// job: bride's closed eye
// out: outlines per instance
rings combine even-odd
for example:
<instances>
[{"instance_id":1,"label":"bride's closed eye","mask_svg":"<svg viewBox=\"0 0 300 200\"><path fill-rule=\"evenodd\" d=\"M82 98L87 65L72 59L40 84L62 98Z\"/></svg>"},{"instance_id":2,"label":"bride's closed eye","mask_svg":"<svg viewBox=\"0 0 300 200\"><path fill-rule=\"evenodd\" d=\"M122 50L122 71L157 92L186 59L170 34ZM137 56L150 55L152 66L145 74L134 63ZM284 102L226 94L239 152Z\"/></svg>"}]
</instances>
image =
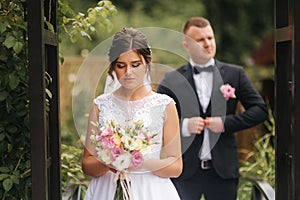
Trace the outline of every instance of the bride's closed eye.
<instances>
[{"instance_id":1,"label":"bride's closed eye","mask_svg":"<svg viewBox=\"0 0 300 200\"><path fill-rule=\"evenodd\" d=\"M134 63L131 65L134 69L135 68L139 67L142 63L140 62L136 62L138 63Z\"/></svg>"},{"instance_id":2,"label":"bride's closed eye","mask_svg":"<svg viewBox=\"0 0 300 200\"><path fill-rule=\"evenodd\" d=\"M136 68L142 65L142 63L140 62L133 62L135 63L131 63L131 67L134 68ZM127 65L122 63L117 63L116 66L117 68L122 69L126 67L127 67Z\"/></svg>"},{"instance_id":3,"label":"bride's closed eye","mask_svg":"<svg viewBox=\"0 0 300 200\"><path fill-rule=\"evenodd\" d=\"M120 69L125 68L127 66L124 64L116 64L116 67Z\"/></svg>"}]
</instances>

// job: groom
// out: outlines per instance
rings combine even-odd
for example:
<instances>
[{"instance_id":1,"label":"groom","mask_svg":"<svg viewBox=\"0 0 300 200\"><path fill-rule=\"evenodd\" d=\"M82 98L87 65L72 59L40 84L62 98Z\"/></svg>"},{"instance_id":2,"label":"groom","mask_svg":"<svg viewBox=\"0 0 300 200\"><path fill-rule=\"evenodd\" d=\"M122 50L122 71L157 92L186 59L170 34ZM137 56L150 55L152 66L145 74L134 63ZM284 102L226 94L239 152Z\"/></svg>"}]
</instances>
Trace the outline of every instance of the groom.
<instances>
[{"instance_id":1,"label":"groom","mask_svg":"<svg viewBox=\"0 0 300 200\"><path fill-rule=\"evenodd\" d=\"M234 133L238 131L252 127L262 122L268 118L267 108L263 100L253 86L244 72L242 67L222 62L215 59L216 50L216 46L213 29L207 19L199 17L192 17L185 24L183 28L184 38L183 45L190 57L189 63L173 71L166 73L164 78L158 88L158 92L167 94L175 100L177 108L181 121L181 128L183 159L183 171L180 177L172 180L182 200L199 200L202 195L208 200L235 200L237 197L237 190L239 174L238 164L237 143ZM243 113L236 114L237 103L240 101L245 110Z\"/></svg>"}]
</instances>

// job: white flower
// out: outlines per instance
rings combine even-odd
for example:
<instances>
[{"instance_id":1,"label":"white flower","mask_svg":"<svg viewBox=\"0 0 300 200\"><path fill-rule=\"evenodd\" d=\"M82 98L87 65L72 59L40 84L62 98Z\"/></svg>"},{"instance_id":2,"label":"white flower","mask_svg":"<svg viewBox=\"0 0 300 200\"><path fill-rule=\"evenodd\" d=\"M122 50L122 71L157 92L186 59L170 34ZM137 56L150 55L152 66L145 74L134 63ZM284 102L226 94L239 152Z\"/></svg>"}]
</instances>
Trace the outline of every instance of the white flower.
<instances>
[{"instance_id":1,"label":"white flower","mask_svg":"<svg viewBox=\"0 0 300 200\"><path fill-rule=\"evenodd\" d=\"M133 149L138 151L142 149L143 145L143 141L140 139L134 139L136 140L132 143L134 143L133 147L135 148Z\"/></svg>"},{"instance_id":2,"label":"white flower","mask_svg":"<svg viewBox=\"0 0 300 200\"><path fill-rule=\"evenodd\" d=\"M95 135L91 135L90 138L92 141L96 140L96 136Z\"/></svg>"},{"instance_id":3,"label":"white flower","mask_svg":"<svg viewBox=\"0 0 300 200\"><path fill-rule=\"evenodd\" d=\"M130 150L130 151L134 150L135 145L134 142L134 138L133 138L128 135L123 135L121 139L121 140L124 144L124 148Z\"/></svg>"},{"instance_id":4,"label":"white flower","mask_svg":"<svg viewBox=\"0 0 300 200\"><path fill-rule=\"evenodd\" d=\"M111 164L110 151L108 150L99 148L97 151L98 158L102 158L100 159L106 164Z\"/></svg>"},{"instance_id":5,"label":"white flower","mask_svg":"<svg viewBox=\"0 0 300 200\"><path fill-rule=\"evenodd\" d=\"M112 163L115 168L119 171L121 171L125 169L129 168L130 164L130 159L131 155L129 153L125 153L117 157L113 163Z\"/></svg>"}]
</instances>

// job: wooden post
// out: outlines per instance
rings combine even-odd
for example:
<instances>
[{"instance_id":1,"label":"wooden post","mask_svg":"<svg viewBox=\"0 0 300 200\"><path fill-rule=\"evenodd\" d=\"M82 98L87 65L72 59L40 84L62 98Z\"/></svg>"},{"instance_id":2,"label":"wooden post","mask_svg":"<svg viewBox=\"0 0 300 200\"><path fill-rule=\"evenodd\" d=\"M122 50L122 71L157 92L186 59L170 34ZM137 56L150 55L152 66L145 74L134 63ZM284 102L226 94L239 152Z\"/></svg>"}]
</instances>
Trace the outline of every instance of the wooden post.
<instances>
[{"instance_id":1,"label":"wooden post","mask_svg":"<svg viewBox=\"0 0 300 200\"><path fill-rule=\"evenodd\" d=\"M59 111L59 87L58 54L58 43L57 34L49 31L45 25L44 20L49 21L53 26L56 32L56 16L57 0L27 0L28 42L29 79L30 122L31 142L31 161L32 193L32 200L61 199L60 168L60 134ZM50 111L46 111L46 88L48 88L52 94L52 99L48 98ZM48 84L46 82L46 74L49 74L53 81Z\"/></svg>"}]
</instances>

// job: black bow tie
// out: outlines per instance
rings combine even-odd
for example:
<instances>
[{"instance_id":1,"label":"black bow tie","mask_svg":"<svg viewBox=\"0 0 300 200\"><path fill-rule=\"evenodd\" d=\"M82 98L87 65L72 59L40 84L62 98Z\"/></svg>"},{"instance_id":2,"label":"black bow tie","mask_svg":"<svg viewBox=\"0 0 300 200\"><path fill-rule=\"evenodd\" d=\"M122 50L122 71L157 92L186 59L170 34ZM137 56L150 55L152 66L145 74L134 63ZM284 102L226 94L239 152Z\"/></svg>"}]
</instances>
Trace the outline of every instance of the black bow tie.
<instances>
[{"instance_id":1,"label":"black bow tie","mask_svg":"<svg viewBox=\"0 0 300 200\"><path fill-rule=\"evenodd\" d=\"M208 72L212 72L213 70L213 65L208 65L210 66L204 67L194 66L193 69L194 73L197 74L198 74L205 71Z\"/></svg>"}]
</instances>

